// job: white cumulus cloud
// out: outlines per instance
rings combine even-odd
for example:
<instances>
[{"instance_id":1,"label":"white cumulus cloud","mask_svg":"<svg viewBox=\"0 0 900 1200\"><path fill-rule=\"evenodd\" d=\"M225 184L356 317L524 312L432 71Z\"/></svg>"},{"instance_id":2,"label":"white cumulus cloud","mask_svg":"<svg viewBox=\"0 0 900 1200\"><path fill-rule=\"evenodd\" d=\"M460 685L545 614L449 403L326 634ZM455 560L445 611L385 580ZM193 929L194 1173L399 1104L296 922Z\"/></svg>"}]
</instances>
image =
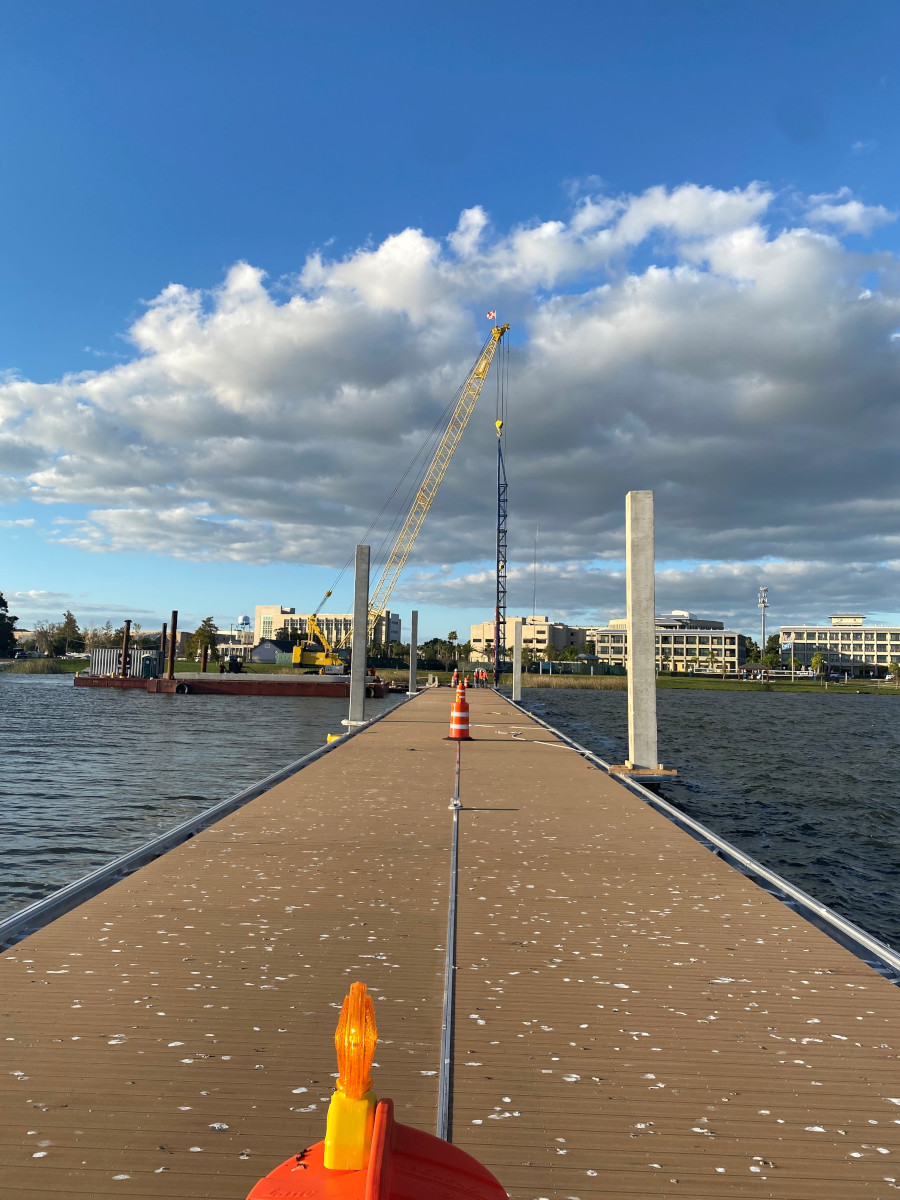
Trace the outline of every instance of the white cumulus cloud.
<instances>
[{"instance_id":1,"label":"white cumulus cloud","mask_svg":"<svg viewBox=\"0 0 900 1200\"><path fill-rule=\"evenodd\" d=\"M556 610L596 618L620 600L624 493L645 486L656 492L661 604L751 615L757 582L784 588L798 618L837 606L894 608L900 547L896 499L900 285L895 256L843 246L844 233L870 232L894 215L842 193L805 198L805 225L778 219L771 190L756 182L730 191L694 185L575 199L568 216L496 230L484 208L473 204L446 234L409 228L340 257L314 253L287 279L271 281L253 264L237 263L208 291L173 283L154 298L128 332L134 351L121 363L48 382L0 376L0 495L13 522L17 497L45 506L44 536L96 553L139 549L199 560L341 564L453 397L489 330L483 313L495 307L512 328L507 452L510 483L511 607L527 605L533 527L541 525L541 563ZM490 381L415 549L408 595L470 605L490 594L489 579L471 564L491 561L494 535L494 381Z\"/></svg>"},{"instance_id":2,"label":"white cumulus cloud","mask_svg":"<svg viewBox=\"0 0 900 1200\"><path fill-rule=\"evenodd\" d=\"M845 232L869 236L879 227L891 223L897 219L897 213L892 212L881 205L867 205L853 198L848 188L842 188L837 193L831 194L814 195L809 198L808 218L811 222L834 226Z\"/></svg>"}]
</instances>

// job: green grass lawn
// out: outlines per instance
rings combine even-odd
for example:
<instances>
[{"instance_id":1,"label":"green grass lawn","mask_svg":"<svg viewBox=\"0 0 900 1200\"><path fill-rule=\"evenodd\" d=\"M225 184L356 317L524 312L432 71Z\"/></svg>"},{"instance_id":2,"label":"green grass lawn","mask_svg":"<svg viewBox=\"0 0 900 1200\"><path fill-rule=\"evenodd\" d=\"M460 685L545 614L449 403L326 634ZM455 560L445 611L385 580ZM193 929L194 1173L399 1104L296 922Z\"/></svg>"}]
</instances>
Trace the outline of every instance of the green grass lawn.
<instances>
[{"instance_id":1,"label":"green grass lawn","mask_svg":"<svg viewBox=\"0 0 900 1200\"><path fill-rule=\"evenodd\" d=\"M793 682L779 679L768 682L745 681L709 676L695 676L662 674L657 677L657 689L734 690L748 692L808 693L837 692L857 694L881 694L900 695L898 685L851 679L848 683L831 681L826 684L807 680ZM530 674L523 672L522 679L523 692L528 689L627 690L627 676L605 676ZM419 687L425 683L429 674L436 675L442 686L450 683L451 673L444 671L430 672L419 670ZM408 682L408 670L381 670L380 676L389 681ZM512 686L512 674L502 674L499 686L506 688Z\"/></svg>"}]
</instances>

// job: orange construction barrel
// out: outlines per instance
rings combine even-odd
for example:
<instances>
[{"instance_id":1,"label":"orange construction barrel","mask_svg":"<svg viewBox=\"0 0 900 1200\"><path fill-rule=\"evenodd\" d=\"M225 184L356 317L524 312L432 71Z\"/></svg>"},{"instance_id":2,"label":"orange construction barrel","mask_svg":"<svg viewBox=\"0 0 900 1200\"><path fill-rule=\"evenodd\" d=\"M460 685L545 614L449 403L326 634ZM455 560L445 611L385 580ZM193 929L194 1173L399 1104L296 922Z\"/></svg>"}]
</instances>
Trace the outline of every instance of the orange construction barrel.
<instances>
[{"instance_id":1,"label":"orange construction barrel","mask_svg":"<svg viewBox=\"0 0 900 1200\"><path fill-rule=\"evenodd\" d=\"M464 697L464 690L461 685L451 709L450 722L450 728L448 736L448 740L471 740L469 730L469 706Z\"/></svg>"}]
</instances>

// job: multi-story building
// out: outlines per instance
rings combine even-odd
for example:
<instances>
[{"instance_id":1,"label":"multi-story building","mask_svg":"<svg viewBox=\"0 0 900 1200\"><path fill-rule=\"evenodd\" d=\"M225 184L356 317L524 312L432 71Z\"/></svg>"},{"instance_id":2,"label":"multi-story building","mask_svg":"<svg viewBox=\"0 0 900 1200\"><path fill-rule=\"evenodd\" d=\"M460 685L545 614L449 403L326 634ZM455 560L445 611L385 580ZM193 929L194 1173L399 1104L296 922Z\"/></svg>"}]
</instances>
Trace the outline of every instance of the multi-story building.
<instances>
[{"instance_id":1,"label":"multi-story building","mask_svg":"<svg viewBox=\"0 0 900 1200\"><path fill-rule=\"evenodd\" d=\"M865 614L840 613L830 616L830 626L794 624L780 627L781 654L782 664L789 666L793 657L803 668L811 668L814 655L821 654L827 671L859 677L883 677L892 663L900 661L900 627L871 625L865 625Z\"/></svg>"},{"instance_id":2,"label":"multi-story building","mask_svg":"<svg viewBox=\"0 0 900 1200\"><path fill-rule=\"evenodd\" d=\"M280 629L286 628L292 633L296 632L305 633L309 614L297 613L295 609L277 605L265 606L256 606L253 636L254 645L262 640L274 638ZM352 630L352 614L318 613L315 620L332 645L337 645L346 637L348 641ZM373 640L377 643L385 644L401 641L401 620L399 615L386 610L378 619L375 625Z\"/></svg>"},{"instance_id":3,"label":"multi-story building","mask_svg":"<svg viewBox=\"0 0 900 1200\"><path fill-rule=\"evenodd\" d=\"M523 650L530 650L541 656L551 647L559 651L574 645L579 651L584 648L585 630L559 622L550 621L547 615L507 616L504 626L504 648L506 654L512 654L516 625L521 624ZM489 621L470 626L470 637L472 648L472 660L479 661L491 659L495 633L494 621Z\"/></svg>"},{"instance_id":4,"label":"multi-story building","mask_svg":"<svg viewBox=\"0 0 900 1200\"><path fill-rule=\"evenodd\" d=\"M738 632L724 629L723 622L699 618L686 611L676 610L669 614L657 616L655 620L656 665L658 669L685 672L692 669L735 670L744 663L745 655L743 642ZM611 619L606 627L592 627L584 631L587 640L594 643L596 656L603 662L628 667L627 619Z\"/></svg>"}]
</instances>

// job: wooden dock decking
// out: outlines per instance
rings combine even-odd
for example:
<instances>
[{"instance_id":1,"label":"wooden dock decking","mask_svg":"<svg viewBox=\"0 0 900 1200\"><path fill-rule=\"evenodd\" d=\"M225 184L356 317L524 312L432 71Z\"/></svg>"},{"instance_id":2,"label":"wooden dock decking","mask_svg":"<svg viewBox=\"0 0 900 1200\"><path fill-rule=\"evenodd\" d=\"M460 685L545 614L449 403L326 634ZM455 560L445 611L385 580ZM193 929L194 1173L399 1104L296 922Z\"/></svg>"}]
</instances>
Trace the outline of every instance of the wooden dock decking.
<instances>
[{"instance_id":1,"label":"wooden dock decking","mask_svg":"<svg viewBox=\"0 0 900 1200\"><path fill-rule=\"evenodd\" d=\"M452 1139L495 1171L514 1200L775 1197L785 1200L887 1199L900 1190L900 991L492 692L469 693L475 741L462 747L459 913ZM397 1119L434 1131L455 746L445 741L451 693L427 692L214 826L0 956L3 1048L0 1078L0 1194L4 1199L102 1196L243 1199L256 1179L323 1133L334 1073L333 1032L341 999L351 979L364 979L375 998L380 1037L375 1091L395 1099Z\"/></svg>"}]
</instances>

